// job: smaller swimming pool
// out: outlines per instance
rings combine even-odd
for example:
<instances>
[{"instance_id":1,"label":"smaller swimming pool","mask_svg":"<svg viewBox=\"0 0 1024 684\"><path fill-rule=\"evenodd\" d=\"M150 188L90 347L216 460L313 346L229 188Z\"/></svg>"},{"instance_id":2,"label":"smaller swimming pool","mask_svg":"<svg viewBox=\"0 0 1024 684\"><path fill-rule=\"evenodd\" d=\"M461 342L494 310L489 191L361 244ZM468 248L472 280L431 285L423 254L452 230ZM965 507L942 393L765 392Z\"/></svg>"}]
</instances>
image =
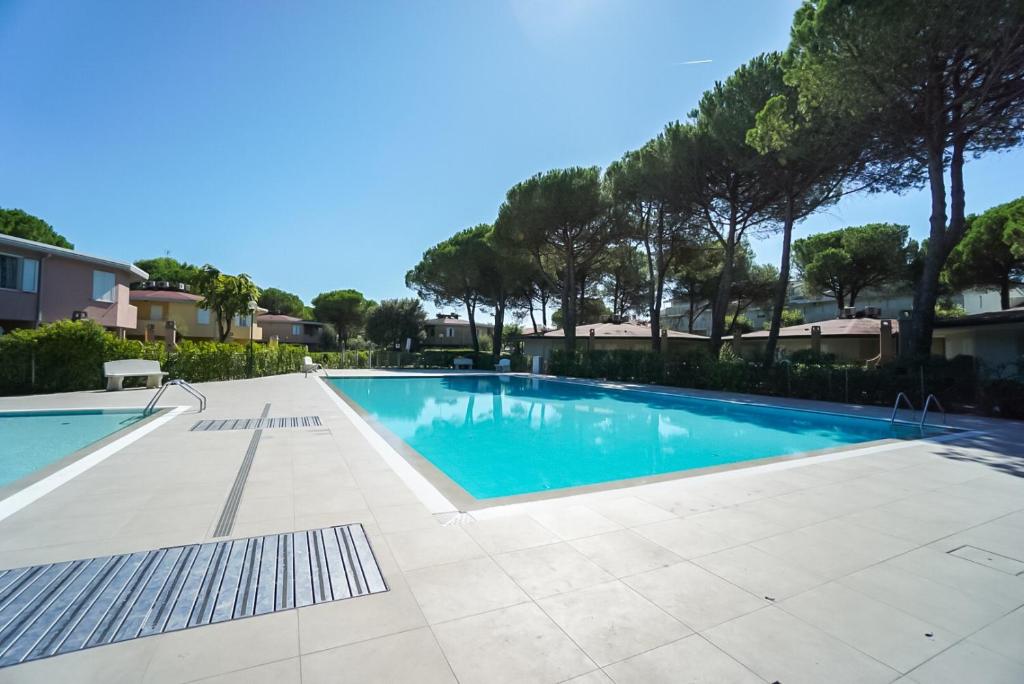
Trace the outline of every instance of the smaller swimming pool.
<instances>
[{"instance_id":1,"label":"smaller swimming pool","mask_svg":"<svg viewBox=\"0 0 1024 684\"><path fill-rule=\"evenodd\" d=\"M141 421L143 417L140 410L87 409L74 410L0 412L0 488L42 469L82 449Z\"/></svg>"}]
</instances>

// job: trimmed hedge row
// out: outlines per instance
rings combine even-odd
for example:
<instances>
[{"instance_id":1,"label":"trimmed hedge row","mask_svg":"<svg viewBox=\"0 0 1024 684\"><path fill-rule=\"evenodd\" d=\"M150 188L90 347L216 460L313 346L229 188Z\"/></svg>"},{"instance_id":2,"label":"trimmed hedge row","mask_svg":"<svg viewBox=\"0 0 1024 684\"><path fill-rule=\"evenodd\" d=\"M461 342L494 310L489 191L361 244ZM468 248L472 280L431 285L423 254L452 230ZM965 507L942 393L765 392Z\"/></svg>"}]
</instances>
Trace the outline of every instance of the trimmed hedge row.
<instances>
[{"instance_id":1,"label":"trimmed hedge row","mask_svg":"<svg viewBox=\"0 0 1024 684\"><path fill-rule=\"evenodd\" d=\"M0 337L0 395L63 392L98 389L104 386L102 367L105 361L136 358L158 360L168 377L200 382L249 378L250 354L247 344L183 341L168 355L163 343L122 340L93 321L77 321L60 321L33 329L15 330ZM475 368L491 368L493 363L492 354L437 351L415 353L354 351L309 353L303 346L255 344L252 348L252 376L259 377L300 371L303 356L311 356L313 360L327 368L401 367L406 368L450 368L456 355L473 357ZM512 356L513 370L523 370L527 367L524 356Z\"/></svg>"},{"instance_id":2,"label":"trimmed hedge row","mask_svg":"<svg viewBox=\"0 0 1024 684\"><path fill-rule=\"evenodd\" d=\"M900 390L906 392L916 406L920 406L927 394L935 393L947 408L974 409L1005 417L1024 418L1024 382L1012 379L985 380L979 377L973 357L960 357L950 360L935 358L923 363L897 361L877 368L827 363L779 363L770 368L738 359L716 358L704 352L673 354L622 350L567 353L563 350L554 350L549 369L551 373L558 375L755 394L851 403L891 406Z\"/></svg>"}]
</instances>

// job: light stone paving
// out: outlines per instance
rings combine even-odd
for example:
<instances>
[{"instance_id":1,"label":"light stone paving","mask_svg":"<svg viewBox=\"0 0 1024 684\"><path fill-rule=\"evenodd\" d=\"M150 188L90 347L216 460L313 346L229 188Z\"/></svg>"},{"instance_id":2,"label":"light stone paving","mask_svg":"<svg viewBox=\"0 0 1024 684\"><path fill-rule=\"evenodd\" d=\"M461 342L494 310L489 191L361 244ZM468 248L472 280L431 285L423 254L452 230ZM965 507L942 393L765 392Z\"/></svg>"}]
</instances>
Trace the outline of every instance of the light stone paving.
<instances>
[{"instance_id":1,"label":"light stone paving","mask_svg":"<svg viewBox=\"0 0 1024 684\"><path fill-rule=\"evenodd\" d=\"M833 460L804 459L784 469L747 469L522 504L453 518L431 515L313 379L294 375L200 385L210 400L204 419L258 416L269 401L272 415L319 415L323 427L264 431L231 535L241 537L359 522L365 526L391 590L386 593L130 641L1 669L0 682L565 682L588 684L640 682L1024 682L1024 576L1014 573L1024 561L1024 424L971 418L950 421L986 433L950 443L924 443ZM189 432L198 415L191 409L0 523L0 569L210 540L252 432ZM151 390L0 398L0 409L143 405ZM774 403L874 415L885 410L779 400ZM171 389L166 402L189 404Z\"/></svg>"}]
</instances>

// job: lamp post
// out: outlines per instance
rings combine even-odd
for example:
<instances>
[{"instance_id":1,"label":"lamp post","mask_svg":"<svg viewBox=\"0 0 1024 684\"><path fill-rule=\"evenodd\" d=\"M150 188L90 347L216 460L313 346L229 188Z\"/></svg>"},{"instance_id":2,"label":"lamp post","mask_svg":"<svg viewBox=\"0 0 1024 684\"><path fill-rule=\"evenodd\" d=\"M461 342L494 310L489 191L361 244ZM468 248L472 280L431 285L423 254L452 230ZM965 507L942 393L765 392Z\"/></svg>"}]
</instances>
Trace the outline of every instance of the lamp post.
<instances>
[{"instance_id":1,"label":"lamp post","mask_svg":"<svg viewBox=\"0 0 1024 684\"><path fill-rule=\"evenodd\" d=\"M254 370L254 351L253 346L254 332L255 316L258 305L256 299L250 299L247 306L249 313L249 347L248 370L248 377L252 379Z\"/></svg>"}]
</instances>

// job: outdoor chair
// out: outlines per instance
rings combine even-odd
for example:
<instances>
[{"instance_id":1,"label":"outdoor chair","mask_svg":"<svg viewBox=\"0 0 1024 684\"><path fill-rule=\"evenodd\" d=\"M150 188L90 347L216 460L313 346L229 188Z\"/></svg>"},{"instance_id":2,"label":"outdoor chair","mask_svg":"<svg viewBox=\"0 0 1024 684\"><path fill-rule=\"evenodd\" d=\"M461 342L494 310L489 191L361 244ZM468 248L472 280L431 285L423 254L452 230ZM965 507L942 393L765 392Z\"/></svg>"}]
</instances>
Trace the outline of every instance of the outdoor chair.
<instances>
[{"instance_id":1,"label":"outdoor chair","mask_svg":"<svg viewBox=\"0 0 1024 684\"><path fill-rule=\"evenodd\" d=\"M511 371L511 360L507 358L501 358L497 364L495 364L495 371L502 372L506 372L506 373Z\"/></svg>"},{"instance_id":2,"label":"outdoor chair","mask_svg":"<svg viewBox=\"0 0 1024 684\"><path fill-rule=\"evenodd\" d=\"M301 369L305 378L310 372L315 373L320 373L323 369L322 365L313 362L310 356L304 356Z\"/></svg>"}]
</instances>

